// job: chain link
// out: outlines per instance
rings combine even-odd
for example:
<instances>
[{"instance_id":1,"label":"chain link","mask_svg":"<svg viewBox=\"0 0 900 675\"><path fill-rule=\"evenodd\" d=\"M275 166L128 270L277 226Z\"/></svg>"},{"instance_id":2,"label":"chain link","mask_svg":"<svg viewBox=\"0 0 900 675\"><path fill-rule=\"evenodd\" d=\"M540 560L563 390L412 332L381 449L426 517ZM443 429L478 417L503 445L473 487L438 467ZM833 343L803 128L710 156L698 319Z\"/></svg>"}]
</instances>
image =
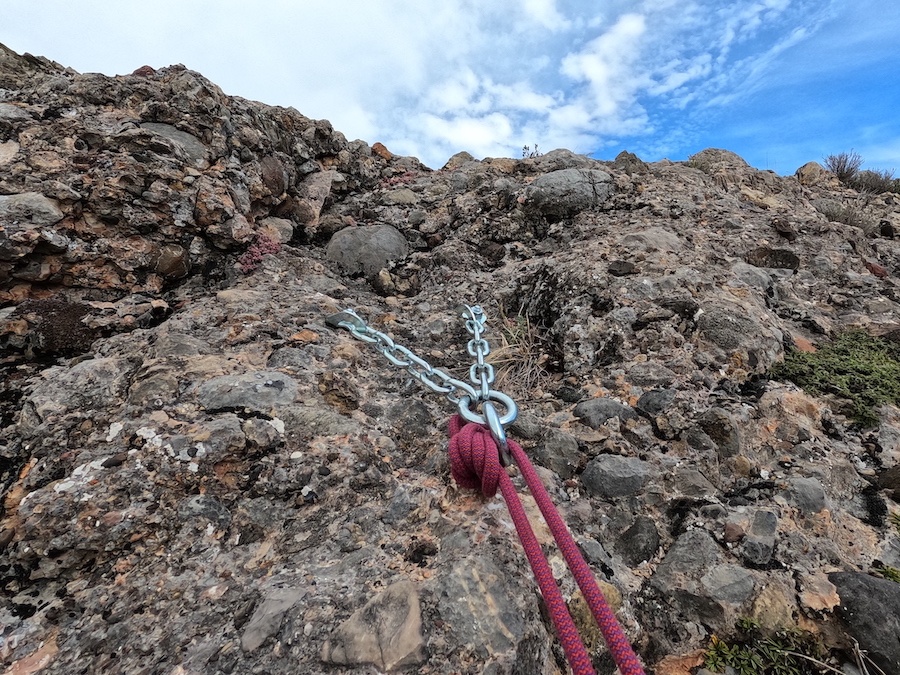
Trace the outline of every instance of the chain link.
<instances>
[{"instance_id":1,"label":"chain link","mask_svg":"<svg viewBox=\"0 0 900 675\"><path fill-rule=\"evenodd\" d=\"M445 395L450 402L457 406L464 397L474 400L478 400L478 392L470 384L452 377L444 371L435 367L405 347L397 344L388 335L369 326L353 310L345 310L326 318L326 324L347 329L355 338L374 345L392 365L404 369L413 377L433 392Z\"/></svg>"},{"instance_id":2,"label":"chain link","mask_svg":"<svg viewBox=\"0 0 900 675\"><path fill-rule=\"evenodd\" d=\"M474 338L467 343L467 352L477 360L470 368L469 375L470 383L480 386L479 395L479 401L489 400L490 385L494 383L495 376L493 366L485 362L485 358L490 352L489 344L481 335L486 323L486 317L481 307L477 305L471 307L465 306L458 307L458 311L462 311L464 316L470 316L466 321L466 328Z\"/></svg>"},{"instance_id":3,"label":"chain link","mask_svg":"<svg viewBox=\"0 0 900 675\"><path fill-rule=\"evenodd\" d=\"M481 307L461 305L457 310L465 321L466 330L473 336L467 343L467 351L475 360L469 370L470 383L454 378L403 346L396 344L390 336L367 325L363 319L350 309L328 316L325 321L330 327L347 329L355 338L374 345L392 365L404 369L413 377L433 392L445 395L448 400L457 406L462 417L468 421L489 425L495 437L499 436L505 445L504 427L516 419L518 412L515 402L508 396L490 388L495 379L494 367L485 361L490 352L489 343L481 336L485 329L486 317ZM506 408L504 415L497 415L492 402L501 403ZM471 408L481 405L483 414L476 412Z\"/></svg>"}]
</instances>

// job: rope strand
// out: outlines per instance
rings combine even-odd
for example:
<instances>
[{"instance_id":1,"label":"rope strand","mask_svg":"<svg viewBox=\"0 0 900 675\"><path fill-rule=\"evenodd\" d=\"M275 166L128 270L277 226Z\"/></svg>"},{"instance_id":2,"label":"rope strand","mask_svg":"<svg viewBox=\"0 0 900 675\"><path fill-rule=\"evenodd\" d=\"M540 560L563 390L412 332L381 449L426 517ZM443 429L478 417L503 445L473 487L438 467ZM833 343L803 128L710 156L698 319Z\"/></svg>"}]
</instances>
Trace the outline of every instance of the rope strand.
<instances>
[{"instance_id":1,"label":"rope strand","mask_svg":"<svg viewBox=\"0 0 900 675\"><path fill-rule=\"evenodd\" d=\"M499 487L508 508L529 562L574 675L591 675L595 672L547 561L535 536L511 479L500 466L497 446L488 429L478 424L465 424L457 414L450 421L450 455L452 476L461 487L480 490L488 498L493 497ZM552 533L598 625L621 675L644 675L644 671L616 617L607 603L589 567L524 451L514 440L508 442L510 453L522 472L523 477Z\"/></svg>"}]
</instances>

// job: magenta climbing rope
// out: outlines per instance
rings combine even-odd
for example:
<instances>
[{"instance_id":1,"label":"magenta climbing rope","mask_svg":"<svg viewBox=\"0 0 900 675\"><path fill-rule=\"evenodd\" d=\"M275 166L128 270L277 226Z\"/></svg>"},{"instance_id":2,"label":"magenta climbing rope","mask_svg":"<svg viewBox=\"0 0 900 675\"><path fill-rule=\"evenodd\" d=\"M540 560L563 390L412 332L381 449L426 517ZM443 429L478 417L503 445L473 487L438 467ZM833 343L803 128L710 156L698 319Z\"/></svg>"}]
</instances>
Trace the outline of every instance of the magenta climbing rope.
<instances>
[{"instance_id":1,"label":"magenta climbing rope","mask_svg":"<svg viewBox=\"0 0 900 675\"><path fill-rule=\"evenodd\" d=\"M498 447L489 429L485 426L474 423L465 424L457 414L450 421L450 446L451 474L461 487L480 490L485 497L493 497L499 488L510 512L513 522L574 675L587 675L595 672L554 577L511 480L500 464ZM598 625L621 675L644 675L644 670L624 632L602 593L590 568L586 562L524 451L515 441L508 440L508 448L541 512Z\"/></svg>"}]
</instances>

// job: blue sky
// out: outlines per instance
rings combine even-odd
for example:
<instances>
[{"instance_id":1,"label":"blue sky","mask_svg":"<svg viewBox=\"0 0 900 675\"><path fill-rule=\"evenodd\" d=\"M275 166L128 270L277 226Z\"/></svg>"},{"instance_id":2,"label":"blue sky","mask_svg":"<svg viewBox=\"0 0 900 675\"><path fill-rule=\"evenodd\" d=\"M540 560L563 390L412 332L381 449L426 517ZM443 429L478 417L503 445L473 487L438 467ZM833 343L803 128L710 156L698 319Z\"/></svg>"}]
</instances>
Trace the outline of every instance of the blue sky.
<instances>
[{"instance_id":1,"label":"blue sky","mask_svg":"<svg viewBox=\"0 0 900 675\"><path fill-rule=\"evenodd\" d=\"M350 139L382 142L396 153L413 155L437 169L456 151L466 150L477 156L521 156L522 146L537 144L543 152L560 146L608 160L625 148L646 160L681 159L710 146L734 150L754 166L788 175L805 162L852 149L862 154L866 168L900 171L900 3L877 0L628 0L440 0L333 0L317 2L289 0L159 0L152 2L93 0L3 0L0 41L16 51L43 55L79 71L125 74L146 63L157 68L179 62L205 75L230 94L295 108L309 117L328 119Z\"/></svg>"}]
</instances>

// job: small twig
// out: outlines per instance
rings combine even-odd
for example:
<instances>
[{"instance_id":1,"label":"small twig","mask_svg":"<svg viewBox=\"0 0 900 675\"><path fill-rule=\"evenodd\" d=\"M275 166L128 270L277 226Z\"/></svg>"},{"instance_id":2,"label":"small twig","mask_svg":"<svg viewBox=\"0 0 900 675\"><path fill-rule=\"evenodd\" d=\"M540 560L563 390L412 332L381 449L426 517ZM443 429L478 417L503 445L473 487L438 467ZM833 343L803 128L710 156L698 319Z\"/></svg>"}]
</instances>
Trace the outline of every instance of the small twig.
<instances>
[{"instance_id":1,"label":"small twig","mask_svg":"<svg viewBox=\"0 0 900 675\"><path fill-rule=\"evenodd\" d=\"M853 642L854 648L853 653L855 661L857 666L860 670L861 675L869 675L868 670L865 665L863 661L863 656L858 643L854 638Z\"/></svg>"},{"instance_id":2,"label":"small twig","mask_svg":"<svg viewBox=\"0 0 900 675\"><path fill-rule=\"evenodd\" d=\"M847 675L844 671L838 669L813 657L794 651L786 650L782 653L786 654L804 659L814 663L819 666L839 675ZM867 675L867 673L863 671L862 675Z\"/></svg>"},{"instance_id":3,"label":"small twig","mask_svg":"<svg viewBox=\"0 0 900 675\"><path fill-rule=\"evenodd\" d=\"M854 648L853 652L857 667L860 669L860 675L870 675L870 671L865 664L864 660L869 662L877 671L881 675L887 674L865 654L860 648L858 642L854 640ZM810 661L818 666L838 675L846 675L845 672L834 667L815 658L795 651L785 650L783 653Z\"/></svg>"},{"instance_id":4,"label":"small twig","mask_svg":"<svg viewBox=\"0 0 900 675\"><path fill-rule=\"evenodd\" d=\"M877 670L880 675L887 675L877 664L875 664L872 660L859 646L858 642L854 639L853 641L854 645L854 654L857 660L857 663L861 670L862 675L869 675L869 671L862 659L867 661Z\"/></svg>"}]
</instances>

